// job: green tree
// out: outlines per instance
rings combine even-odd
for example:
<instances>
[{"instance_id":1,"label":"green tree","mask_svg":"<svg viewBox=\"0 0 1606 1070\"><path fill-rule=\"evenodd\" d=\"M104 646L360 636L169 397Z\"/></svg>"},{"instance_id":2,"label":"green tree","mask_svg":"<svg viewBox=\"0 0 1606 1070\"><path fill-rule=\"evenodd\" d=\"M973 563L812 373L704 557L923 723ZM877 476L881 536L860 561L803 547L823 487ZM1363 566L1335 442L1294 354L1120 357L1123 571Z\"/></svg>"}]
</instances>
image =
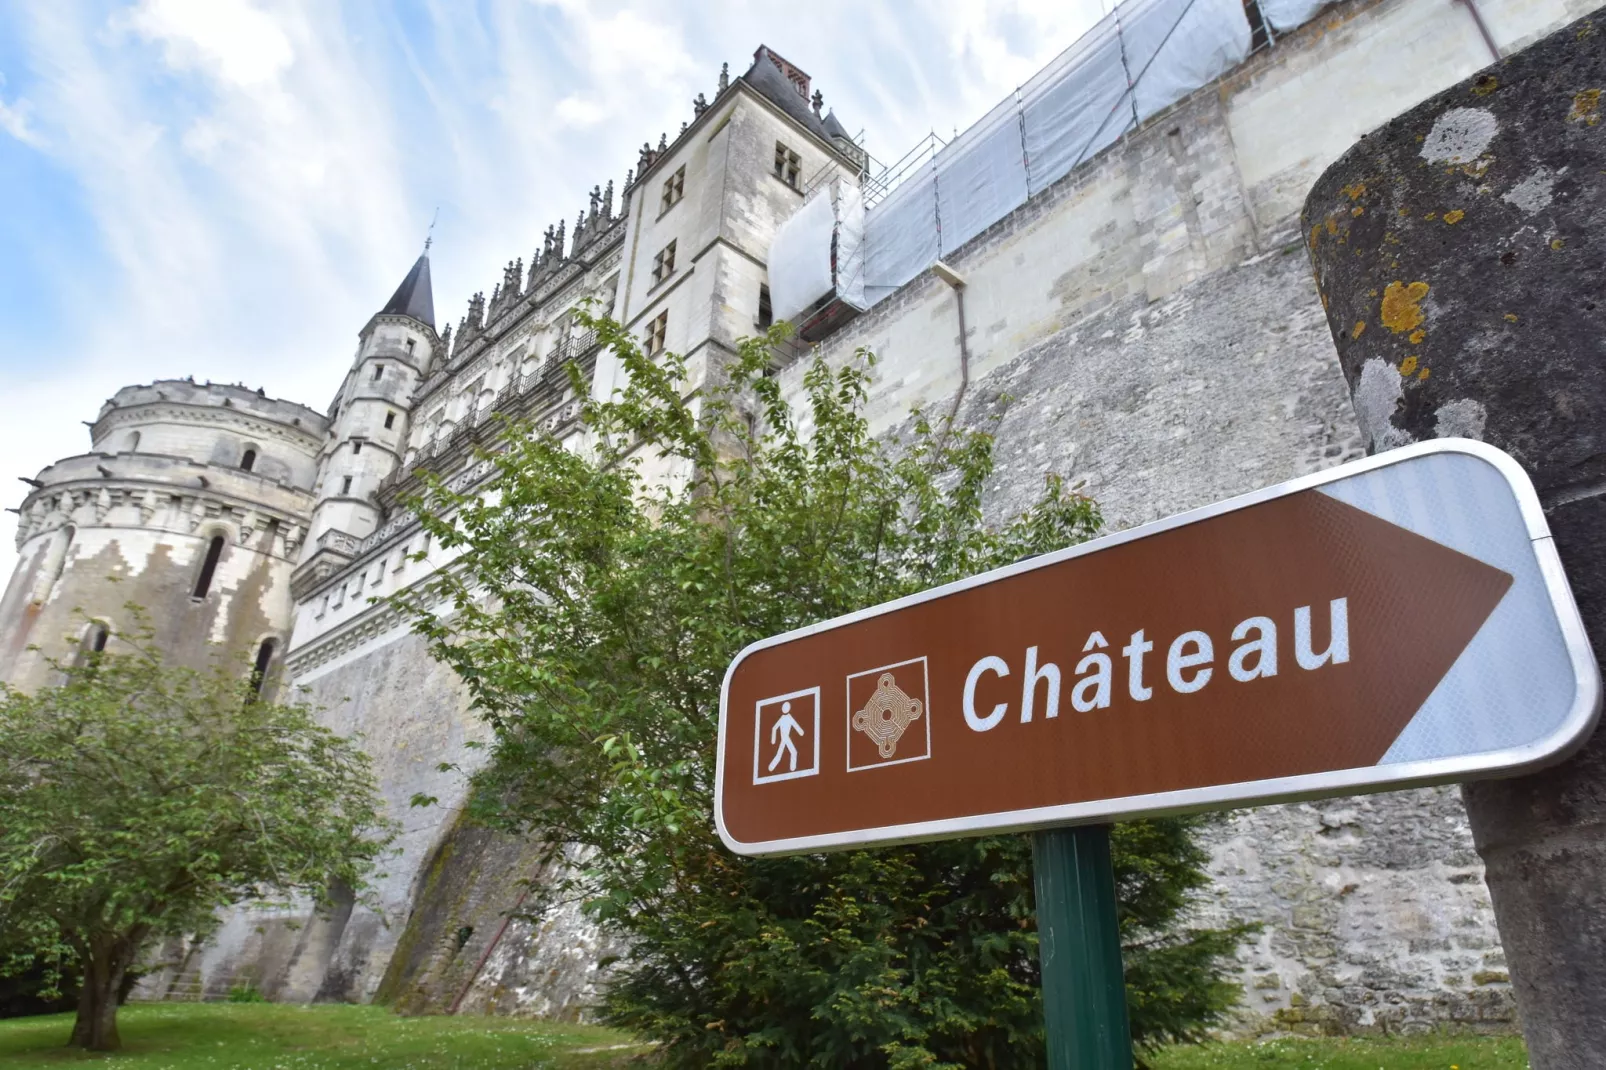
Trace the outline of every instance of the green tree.
<instances>
[{"instance_id":1,"label":"green tree","mask_svg":"<svg viewBox=\"0 0 1606 1070\"><path fill-rule=\"evenodd\" d=\"M55 666L63 681L30 694L0 688L0 928L6 935L1 971L15 973L45 966L58 978L76 979L80 993L71 1044L97 1051L119 1047L116 1019L119 989L146 941L170 935L207 932L220 908L244 901L306 896L321 904L337 884L360 890L393 831L380 806L366 754L319 725L307 705L261 700L244 668L222 660L206 673L164 663L143 627L100 654Z\"/></svg>"},{"instance_id":2,"label":"green tree","mask_svg":"<svg viewBox=\"0 0 1606 1070\"><path fill-rule=\"evenodd\" d=\"M981 498L993 464L990 436L918 418L899 441L876 440L864 416L872 357L865 351L839 370L817 361L806 369L803 411L794 415L766 368L779 334L743 343L722 384L687 399L686 362L673 354L649 360L617 323L587 320L623 366L628 384L614 397L585 405L586 447L575 451L527 426L507 425L484 486L455 494L435 478L417 503L425 525L456 560L431 588L405 601L436 654L455 669L496 731L494 759L478 777L477 813L536 835L575 864L569 885L629 947L607 991L607 1018L657 1040L672 1066L1039 1066L1043 1050L1028 838L1011 836L773 860L739 859L721 846L710 821L720 685L727 665L746 643L1087 539L1100 524L1095 504L1050 476L1037 503L1002 526L984 521ZM1207 879L1185 820L1124 826L1116 835L1136 1038L1146 1044L1196 1035L1236 998L1222 976L1241 931L1187 928L1190 893Z\"/></svg>"}]
</instances>

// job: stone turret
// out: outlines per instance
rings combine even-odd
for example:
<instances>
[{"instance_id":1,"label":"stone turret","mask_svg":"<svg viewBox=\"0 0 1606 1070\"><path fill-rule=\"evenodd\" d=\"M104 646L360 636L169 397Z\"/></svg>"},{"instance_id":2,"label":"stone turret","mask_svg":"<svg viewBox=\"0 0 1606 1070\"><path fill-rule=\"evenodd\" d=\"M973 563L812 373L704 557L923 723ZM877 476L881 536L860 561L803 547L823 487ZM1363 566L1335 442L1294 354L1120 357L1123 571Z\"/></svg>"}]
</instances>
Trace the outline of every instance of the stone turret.
<instances>
[{"instance_id":1,"label":"stone turret","mask_svg":"<svg viewBox=\"0 0 1606 1070\"><path fill-rule=\"evenodd\" d=\"M292 611L287 582L307 529L326 418L309 409L241 386L169 380L124 388L104 404L92 425L90 451L55 462L27 482L31 489L18 510L18 562L0 605L0 679L27 690L52 682L48 657L68 661L83 651L114 647L134 624L127 603L142 606L157 644L179 662L202 667L218 643L232 656L260 659L264 672L276 666L288 640Z\"/></svg>"},{"instance_id":2,"label":"stone turret","mask_svg":"<svg viewBox=\"0 0 1606 1070\"><path fill-rule=\"evenodd\" d=\"M381 509L374 496L381 482L398 468L406 444L414 392L444 353L435 329L428 246L390 299L361 331L354 361L328 411L329 435L320 456L317 496L309 533L294 580L297 598L305 595L350 560L361 540L381 523Z\"/></svg>"}]
</instances>

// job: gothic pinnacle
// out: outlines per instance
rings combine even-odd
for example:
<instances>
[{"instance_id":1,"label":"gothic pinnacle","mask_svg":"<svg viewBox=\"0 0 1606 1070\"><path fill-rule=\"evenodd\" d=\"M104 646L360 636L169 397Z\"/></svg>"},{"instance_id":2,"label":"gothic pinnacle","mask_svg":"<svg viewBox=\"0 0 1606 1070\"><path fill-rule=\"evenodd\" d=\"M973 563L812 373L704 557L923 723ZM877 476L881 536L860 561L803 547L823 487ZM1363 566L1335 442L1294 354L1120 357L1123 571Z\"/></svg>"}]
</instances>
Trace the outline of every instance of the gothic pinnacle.
<instances>
[{"instance_id":1,"label":"gothic pinnacle","mask_svg":"<svg viewBox=\"0 0 1606 1070\"><path fill-rule=\"evenodd\" d=\"M659 142L657 151L660 153L666 152L668 146L667 135L666 133L661 133L660 142Z\"/></svg>"},{"instance_id":2,"label":"gothic pinnacle","mask_svg":"<svg viewBox=\"0 0 1606 1070\"><path fill-rule=\"evenodd\" d=\"M722 63L718 84L718 90L721 94L728 88L729 82L729 63Z\"/></svg>"}]
</instances>

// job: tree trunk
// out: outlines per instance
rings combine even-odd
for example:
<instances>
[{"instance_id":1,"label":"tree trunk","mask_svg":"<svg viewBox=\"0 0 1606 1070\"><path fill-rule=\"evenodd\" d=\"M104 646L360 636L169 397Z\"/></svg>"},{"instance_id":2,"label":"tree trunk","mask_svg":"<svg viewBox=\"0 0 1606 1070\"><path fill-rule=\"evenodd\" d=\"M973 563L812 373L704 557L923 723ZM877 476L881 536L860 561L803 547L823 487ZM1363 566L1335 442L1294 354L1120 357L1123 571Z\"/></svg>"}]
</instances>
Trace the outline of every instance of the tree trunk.
<instances>
[{"instance_id":1,"label":"tree trunk","mask_svg":"<svg viewBox=\"0 0 1606 1070\"><path fill-rule=\"evenodd\" d=\"M125 938L93 942L84 970L76 1018L70 1045L92 1051L115 1051L121 1047L116 1018L121 985L137 942Z\"/></svg>"}]
</instances>

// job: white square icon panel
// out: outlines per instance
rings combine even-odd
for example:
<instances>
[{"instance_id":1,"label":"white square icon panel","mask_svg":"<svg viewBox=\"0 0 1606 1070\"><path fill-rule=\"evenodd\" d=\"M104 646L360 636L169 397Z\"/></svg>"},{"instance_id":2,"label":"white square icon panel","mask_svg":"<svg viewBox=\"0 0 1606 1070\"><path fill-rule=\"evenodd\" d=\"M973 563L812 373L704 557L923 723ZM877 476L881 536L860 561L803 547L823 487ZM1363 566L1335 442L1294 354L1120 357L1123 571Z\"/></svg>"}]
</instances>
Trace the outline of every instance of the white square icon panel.
<instances>
[{"instance_id":1,"label":"white square icon panel","mask_svg":"<svg viewBox=\"0 0 1606 1070\"><path fill-rule=\"evenodd\" d=\"M814 687L758 701L755 706L754 783L758 784L816 775L820 770L820 687Z\"/></svg>"}]
</instances>

